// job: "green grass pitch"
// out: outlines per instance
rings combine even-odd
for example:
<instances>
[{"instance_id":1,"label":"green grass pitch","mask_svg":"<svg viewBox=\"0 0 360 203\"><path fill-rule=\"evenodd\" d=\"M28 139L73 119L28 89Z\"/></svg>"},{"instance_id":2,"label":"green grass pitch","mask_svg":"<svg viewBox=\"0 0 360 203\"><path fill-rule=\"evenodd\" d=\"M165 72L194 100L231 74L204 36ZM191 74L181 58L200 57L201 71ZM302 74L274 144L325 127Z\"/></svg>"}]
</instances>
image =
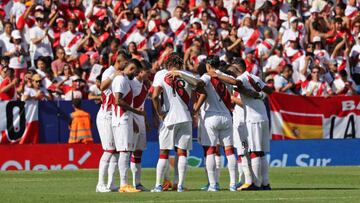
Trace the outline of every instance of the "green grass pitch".
<instances>
[{"instance_id":1,"label":"green grass pitch","mask_svg":"<svg viewBox=\"0 0 360 203\"><path fill-rule=\"evenodd\" d=\"M204 192L199 189L206 181L203 169L190 168L186 180L186 186L190 190L183 193L172 192L154 193L147 192L126 194L114 192L112 193L95 193L95 188L97 181L97 170L63 171L27 172L20 171L12 172L0 172L0 202L149 202L160 203L177 202L181 203L194 202L308 202L360 202L360 167L327 167L323 168L271 168L270 175L272 191L264 191L230 192L227 190L228 180L228 172L224 168L221 174L221 185L222 191L215 193ZM155 169L144 169L142 177L143 184L150 189L154 185L155 177Z\"/></svg>"}]
</instances>

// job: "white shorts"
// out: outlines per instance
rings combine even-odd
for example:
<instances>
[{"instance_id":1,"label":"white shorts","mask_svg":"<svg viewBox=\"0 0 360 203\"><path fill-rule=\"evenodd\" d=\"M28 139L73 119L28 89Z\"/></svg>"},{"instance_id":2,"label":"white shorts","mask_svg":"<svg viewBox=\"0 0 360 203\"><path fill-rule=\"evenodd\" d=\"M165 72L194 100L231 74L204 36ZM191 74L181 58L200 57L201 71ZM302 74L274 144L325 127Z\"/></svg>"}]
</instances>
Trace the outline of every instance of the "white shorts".
<instances>
[{"instance_id":1,"label":"white shorts","mask_svg":"<svg viewBox=\"0 0 360 203\"><path fill-rule=\"evenodd\" d=\"M118 151L134 151L135 149L135 144L134 135L133 124L132 120L127 123L129 124L120 124L117 126L113 126L113 131L116 149Z\"/></svg>"},{"instance_id":2,"label":"white shorts","mask_svg":"<svg viewBox=\"0 0 360 203\"><path fill-rule=\"evenodd\" d=\"M202 126L205 130L201 130L201 135L200 144L204 146L215 146L219 144L226 147L228 146L232 146L233 144L233 136L232 121L231 117L219 115L212 115L208 116L205 116Z\"/></svg>"},{"instance_id":3,"label":"white shorts","mask_svg":"<svg viewBox=\"0 0 360 203\"><path fill-rule=\"evenodd\" d=\"M162 149L173 150L175 146L176 147L185 150L191 150L192 148L192 122L186 122L182 123L176 124L169 126L165 126L162 122L159 131L159 141L160 149Z\"/></svg>"},{"instance_id":4,"label":"white shorts","mask_svg":"<svg viewBox=\"0 0 360 203\"><path fill-rule=\"evenodd\" d=\"M234 146L237 150L237 154L240 155L245 155L248 151L248 135L246 125L245 123L241 123L238 125L234 125L233 128L233 138Z\"/></svg>"},{"instance_id":5,"label":"white shorts","mask_svg":"<svg viewBox=\"0 0 360 203\"><path fill-rule=\"evenodd\" d=\"M99 111L96 118L96 123L100 138L103 150L115 150L115 143L113 134L112 123L111 112L109 112Z\"/></svg>"},{"instance_id":6,"label":"white shorts","mask_svg":"<svg viewBox=\"0 0 360 203\"><path fill-rule=\"evenodd\" d=\"M269 152L270 150L270 138L269 121L261 121L263 122L252 123L248 122L246 123L248 135L249 151L254 152L258 151Z\"/></svg>"},{"instance_id":7,"label":"white shorts","mask_svg":"<svg viewBox=\"0 0 360 203\"><path fill-rule=\"evenodd\" d=\"M134 120L136 123L139 129L139 132L134 134L135 150L139 150L143 151L146 150L146 143L147 145L146 138L146 125L144 116L134 115Z\"/></svg>"}]
</instances>

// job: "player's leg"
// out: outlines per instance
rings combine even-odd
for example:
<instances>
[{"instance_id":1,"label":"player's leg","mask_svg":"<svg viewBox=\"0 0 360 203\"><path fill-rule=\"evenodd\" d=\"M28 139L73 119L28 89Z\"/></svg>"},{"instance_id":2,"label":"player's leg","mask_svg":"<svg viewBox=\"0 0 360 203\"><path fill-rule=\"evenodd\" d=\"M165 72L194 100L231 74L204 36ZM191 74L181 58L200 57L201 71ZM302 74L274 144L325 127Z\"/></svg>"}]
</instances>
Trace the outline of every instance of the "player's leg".
<instances>
[{"instance_id":1,"label":"player's leg","mask_svg":"<svg viewBox=\"0 0 360 203\"><path fill-rule=\"evenodd\" d=\"M154 189L151 190L151 192L162 192L163 190L162 186L161 184L167 170L167 167L169 167L169 151L174 148L174 141L173 137L174 137L173 133L174 129L172 128L175 126L166 126L162 124L161 124L159 128L159 140L160 152L158 161L156 169L156 181Z\"/></svg>"},{"instance_id":2,"label":"player's leg","mask_svg":"<svg viewBox=\"0 0 360 203\"><path fill-rule=\"evenodd\" d=\"M111 123L106 122L106 114L100 111L99 111L97 115L96 122L98 128L99 134L101 141L103 150L104 150L99 162L99 167L98 182L96 188L96 192L110 192L110 189L107 188L105 182L105 176L107 175L109 163L112 155L112 151L115 151L115 147L110 146L109 132L112 136L111 130L112 132Z\"/></svg>"},{"instance_id":3,"label":"player's leg","mask_svg":"<svg viewBox=\"0 0 360 203\"><path fill-rule=\"evenodd\" d=\"M179 179L177 191L179 192L183 192L185 190L184 185L187 169L187 151L192 149L192 122L187 122L183 123L177 124L174 127L174 131L175 145L177 148L177 153L179 157L178 160L178 169Z\"/></svg>"},{"instance_id":4,"label":"player's leg","mask_svg":"<svg viewBox=\"0 0 360 203\"><path fill-rule=\"evenodd\" d=\"M218 143L216 146L215 155L215 166L216 164L215 171L216 186L219 190L220 188L220 177L222 165L221 151L221 147Z\"/></svg>"},{"instance_id":5,"label":"player's leg","mask_svg":"<svg viewBox=\"0 0 360 203\"><path fill-rule=\"evenodd\" d=\"M119 153L115 151L116 152L113 152L111 157L110 160L108 170L108 178L107 187L112 191L118 191L119 187L116 186L115 181L115 175L118 168L118 165Z\"/></svg>"},{"instance_id":6,"label":"player's leg","mask_svg":"<svg viewBox=\"0 0 360 203\"><path fill-rule=\"evenodd\" d=\"M261 123L262 127L261 126L262 132L262 149L264 152L264 156L261 157L261 166L262 184L262 189L265 190L271 190L269 179L269 167L268 162L266 157L266 153L270 151L270 135L269 122L267 121L265 121Z\"/></svg>"},{"instance_id":7,"label":"player's leg","mask_svg":"<svg viewBox=\"0 0 360 203\"><path fill-rule=\"evenodd\" d=\"M172 191L176 191L177 190L177 186L179 181L179 175L178 166L179 158L178 153L175 153L174 158L174 174L172 186ZM177 152L177 147L173 147L175 148L175 152ZM170 166L170 162L169 165L169 171L171 167Z\"/></svg>"},{"instance_id":8,"label":"player's leg","mask_svg":"<svg viewBox=\"0 0 360 203\"><path fill-rule=\"evenodd\" d=\"M251 165L251 171L253 175L253 184L258 188L262 187L261 186L262 179L261 178L261 157L264 156L264 152L262 150L262 138L261 127L260 123L247 123L247 129L249 136L248 136Z\"/></svg>"},{"instance_id":9,"label":"player's leg","mask_svg":"<svg viewBox=\"0 0 360 203\"><path fill-rule=\"evenodd\" d=\"M207 191L217 191L216 184L216 166L215 159L216 147L214 146L204 146L204 148L206 155L206 164L205 162L207 174L208 178L209 186Z\"/></svg>"},{"instance_id":10,"label":"player's leg","mask_svg":"<svg viewBox=\"0 0 360 203\"><path fill-rule=\"evenodd\" d=\"M132 172L133 178L133 186L137 189L141 190L142 191L148 191L141 183L141 173L142 169L141 167L142 153L146 148L146 129L145 120L142 118L134 117L139 129L138 133L134 134L135 144L135 150L132 154L131 160L130 163L130 167Z\"/></svg>"},{"instance_id":11,"label":"player's leg","mask_svg":"<svg viewBox=\"0 0 360 203\"><path fill-rule=\"evenodd\" d=\"M238 186L236 187L240 187L243 183L244 185L245 179L245 178L242 165L242 155L238 155L237 159L238 175Z\"/></svg>"},{"instance_id":12,"label":"player's leg","mask_svg":"<svg viewBox=\"0 0 360 203\"><path fill-rule=\"evenodd\" d=\"M237 161L233 144L233 130L232 119L228 117L220 116L222 117L218 117L222 120L219 126L220 130L219 131L219 137L220 143L224 146L225 150L225 154L228 162L227 166L228 166L230 181L229 186L229 190L232 191L236 191L236 181L237 165Z\"/></svg>"},{"instance_id":13,"label":"player's leg","mask_svg":"<svg viewBox=\"0 0 360 203\"><path fill-rule=\"evenodd\" d=\"M114 135L115 139L115 143L117 151L119 151L119 157L118 164L120 176L120 187L119 192L140 192L140 190L135 189L135 188L128 184L128 173L130 162L130 158L131 154L134 150L134 144L133 125L132 120L126 124L122 124L118 126L120 127L115 127L116 130Z\"/></svg>"}]
</instances>

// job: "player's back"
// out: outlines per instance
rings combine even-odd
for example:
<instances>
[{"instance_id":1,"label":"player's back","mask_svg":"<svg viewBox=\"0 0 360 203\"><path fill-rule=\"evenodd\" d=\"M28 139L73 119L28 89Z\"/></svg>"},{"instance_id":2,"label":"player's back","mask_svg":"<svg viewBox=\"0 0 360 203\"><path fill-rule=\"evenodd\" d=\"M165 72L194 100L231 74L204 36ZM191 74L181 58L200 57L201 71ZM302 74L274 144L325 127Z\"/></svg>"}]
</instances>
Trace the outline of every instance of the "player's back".
<instances>
[{"instance_id":1,"label":"player's back","mask_svg":"<svg viewBox=\"0 0 360 203\"><path fill-rule=\"evenodd\" d=\"M189 105L192 92L192 88L187 82L180 78L175 78L173 79L164 75L161 85L162 89L164 93L164 96L168 98L170 106L169 105L169 110L165 118L164 123L167 126L173 125L179 123L187 122L192 121L191 115L189 109ZM185 71L181 71L182 73L195 78L191 73Z\"/></svg>"},{"instance_id":2,"label":"player's back","mask_svg":"<svg viewBox=\"0 0 360 203\"><path fill-rule=\"evenodd\" d=\"M263 100L252 98L254 97L247 96L241 93L241 97L245 106L245 121L248 122L254 122L267 121L268 119L266 111L266 108L264 103ZM236 78L238 79L236 80L240 80L245 88L248 89L258 92L261 92L262 90L266 85L260 78L246 71L240 76Z\"/></svg>"},{"instance_id":3,"label":"player's back","mask_svg":"<svg viewBox=\"0 0 360 203\"><path fill-rule=\"evenodd\" d=\"M232 104L231 103L231 97L228 86L217 78L212 77L205 73L200 79L205 82L205 90L207 93L207 97L203 105L204 105L204 109L206 113L213 114L219 114L224 115L231 116L230 112Z\"/></svg>"}]
</instances>

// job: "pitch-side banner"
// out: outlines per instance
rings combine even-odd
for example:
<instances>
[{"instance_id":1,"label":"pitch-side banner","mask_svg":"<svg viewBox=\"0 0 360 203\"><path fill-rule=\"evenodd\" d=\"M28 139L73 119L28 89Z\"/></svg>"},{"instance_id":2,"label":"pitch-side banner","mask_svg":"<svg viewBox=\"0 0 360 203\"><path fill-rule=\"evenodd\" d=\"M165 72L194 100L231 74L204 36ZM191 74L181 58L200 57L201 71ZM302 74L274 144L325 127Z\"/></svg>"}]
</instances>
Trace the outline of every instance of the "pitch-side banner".
<instances>
[{"instance_id":1,"label":"pitch-side banner","mask_svg":"<svg viewBox=\"0 0 360 203\"><path fill-rule=\"evenodd\" d=\"M0 129L1 133L0 140L0 144L19 144L38 143L39 128L38 111L38 102L34 101L27 102L15 101L0 101Z\"/></svg>"},{"instance_id":2,"label":"pitch-side banner","mask_svg":"<svg viewBox=\"0 0 360 203\"><path fill-rule=\"evenodd\" d=\"M274 93L269 97L271 121L271 126L272 138L276 140L283 139L337 139L360 138L360 96L349 96L319 97L309 97L276 93Z\"/></svg>"}]
</instances>

